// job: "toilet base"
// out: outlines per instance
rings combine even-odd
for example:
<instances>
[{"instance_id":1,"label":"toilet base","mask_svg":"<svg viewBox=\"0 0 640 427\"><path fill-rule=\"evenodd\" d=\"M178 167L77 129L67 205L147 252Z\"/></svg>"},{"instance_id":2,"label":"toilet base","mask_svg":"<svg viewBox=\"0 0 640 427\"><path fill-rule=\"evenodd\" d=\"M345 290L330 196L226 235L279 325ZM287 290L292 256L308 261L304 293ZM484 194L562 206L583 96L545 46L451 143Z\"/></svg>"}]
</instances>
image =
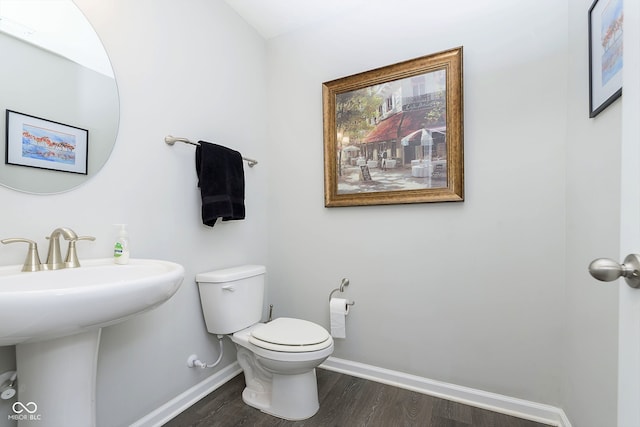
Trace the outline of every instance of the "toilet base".
<instances>
[{"instance_id":1,"label":"toilet base","mask_svg":"<svg viewBox=\"0 0 640 427\"><path fill-rule=\"evenodd\" d=\"M248 405L260 410L265 413L288 420L294 421L307 419L316 414L319 408L319 403L317 391L317 383L315 369L310 371L289 375L271 373L271 389L262 391L246 387L242 393L243 401Z\"/></svg>"},{"instance_id":2,"label":"toilet base","mask_svg":"<svg viewBox=\"0 0 640 427\"><path fill-rule=\"evenodd\" d=\"M245 403L266 413L283 419L295 421L309 418L316 414L319 408L316 374L315 368L325 361L332 354L334 347L331 339L326 348L307 352L282 352L265 349L254 345L249 342L251 327L235 333L230 337L236 345L237 359L244 372L246 387L242 394Z\"/></svg>"}]
</instances>

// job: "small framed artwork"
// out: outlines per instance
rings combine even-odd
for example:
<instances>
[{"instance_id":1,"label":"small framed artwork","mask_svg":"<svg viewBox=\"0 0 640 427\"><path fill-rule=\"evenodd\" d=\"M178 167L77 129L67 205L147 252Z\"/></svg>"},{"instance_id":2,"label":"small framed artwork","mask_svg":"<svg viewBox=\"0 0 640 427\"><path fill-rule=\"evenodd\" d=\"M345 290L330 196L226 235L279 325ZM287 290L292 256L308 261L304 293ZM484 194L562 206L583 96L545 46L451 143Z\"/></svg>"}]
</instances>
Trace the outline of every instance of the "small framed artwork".
<instances>
[{"instance_id":1,"label":"small framed artwork","mask_svg":"<svg viewBox=\"0 0 640 427\"><path fill-rule=\"evenodd\" d=\"M325 207L460 201L464 200L463 165L463 106L462 47L460 47L323 83L324 165Z\"/></svg>"},{"instance_id":2,"label":"small framed artwork","mask_svg":"<svg viewBox=\"0 0 640 427\"><path fill-rule=\"evenodd\" d=\"M622 95L623 40L623 0L595 0L588 11L589 47L589 88L590 102L589 117L595 117Z\"/></svg>"},{"instance_id":3,"label":"small framed artwork","mask_svg":"<svg viewBox=\"0 0 640 427\"><path fill-rule=\"evenodd\" d=\"M88 130L9 110L6 110L6 140L5 163L15 165L81 174L87 174L88 154Z\"/></svg>"}]
</instances>

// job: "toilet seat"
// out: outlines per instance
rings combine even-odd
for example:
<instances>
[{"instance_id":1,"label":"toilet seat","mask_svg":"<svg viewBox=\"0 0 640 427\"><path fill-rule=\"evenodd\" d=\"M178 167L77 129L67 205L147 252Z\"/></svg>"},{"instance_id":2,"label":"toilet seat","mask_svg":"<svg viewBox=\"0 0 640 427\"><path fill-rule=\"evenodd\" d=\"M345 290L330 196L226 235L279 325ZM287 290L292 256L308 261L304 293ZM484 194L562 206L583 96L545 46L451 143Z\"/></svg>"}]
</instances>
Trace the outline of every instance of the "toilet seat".
<instances>
[{"instance_id":1,"label":"toilet seat","mask_svg":"<svg viewBox=\"0 0 640 427\"><path fill-rule=\"evenodd\" d=\"M312 322L300 319L288 318L278 318L268 323L259 325L251 330L249 342L255 346L269 350L283 352L310 352L324 349L330 346L332 342L330 335L324 328Z\"/></svg>"}]
</instances>

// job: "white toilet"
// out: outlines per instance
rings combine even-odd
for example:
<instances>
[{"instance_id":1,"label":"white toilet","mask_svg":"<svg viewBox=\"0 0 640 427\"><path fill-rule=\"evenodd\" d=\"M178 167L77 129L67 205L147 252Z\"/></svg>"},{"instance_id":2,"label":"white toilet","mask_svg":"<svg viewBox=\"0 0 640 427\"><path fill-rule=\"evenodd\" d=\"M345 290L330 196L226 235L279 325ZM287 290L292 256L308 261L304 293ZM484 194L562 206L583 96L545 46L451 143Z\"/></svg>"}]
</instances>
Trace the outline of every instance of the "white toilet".
<instances>
[{"instance_id":1,"label":"white toilet","mask_svg":"<svg viewBox=\"0 0 640 427\"><path fill-rule=\"evenodd\" d=\"M238 362L244 371L246 386L242 395L245 403L266 413L288 420L302 420L313 416L319 409L315 368L331 355L334 348L333 339L326 329L312 322L291 318L278 318L268 323L260 323L263 309L265 266L246 265L196 275L204 317L209 332L218 335L232 334L231 339L236 345Z\"/></svg>"}]
</instances>

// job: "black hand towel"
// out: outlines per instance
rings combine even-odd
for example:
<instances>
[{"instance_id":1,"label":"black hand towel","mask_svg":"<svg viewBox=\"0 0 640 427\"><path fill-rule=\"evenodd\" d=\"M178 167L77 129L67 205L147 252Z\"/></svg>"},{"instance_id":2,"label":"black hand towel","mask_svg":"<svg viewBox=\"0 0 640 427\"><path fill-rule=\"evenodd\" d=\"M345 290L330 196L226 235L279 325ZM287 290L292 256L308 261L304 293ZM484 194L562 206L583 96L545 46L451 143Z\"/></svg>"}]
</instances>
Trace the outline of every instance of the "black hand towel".
<instances>
[{"instance_id":1,"label":"black hand towel","mask_svg":"<svg viewBox=\"0 0 640 427\"><path fill-rule=\"evenodd\" d=\"M244 197L245 187L242 155L238 151L204 141L199 141L199 145L196 149L195 154L196 171L198 176L198 185L201 191L202 205L202 218L203 224L213 227L216 222L217 218L221 217L223 221L245 219Z\"/></svg>"}]
</instances>

